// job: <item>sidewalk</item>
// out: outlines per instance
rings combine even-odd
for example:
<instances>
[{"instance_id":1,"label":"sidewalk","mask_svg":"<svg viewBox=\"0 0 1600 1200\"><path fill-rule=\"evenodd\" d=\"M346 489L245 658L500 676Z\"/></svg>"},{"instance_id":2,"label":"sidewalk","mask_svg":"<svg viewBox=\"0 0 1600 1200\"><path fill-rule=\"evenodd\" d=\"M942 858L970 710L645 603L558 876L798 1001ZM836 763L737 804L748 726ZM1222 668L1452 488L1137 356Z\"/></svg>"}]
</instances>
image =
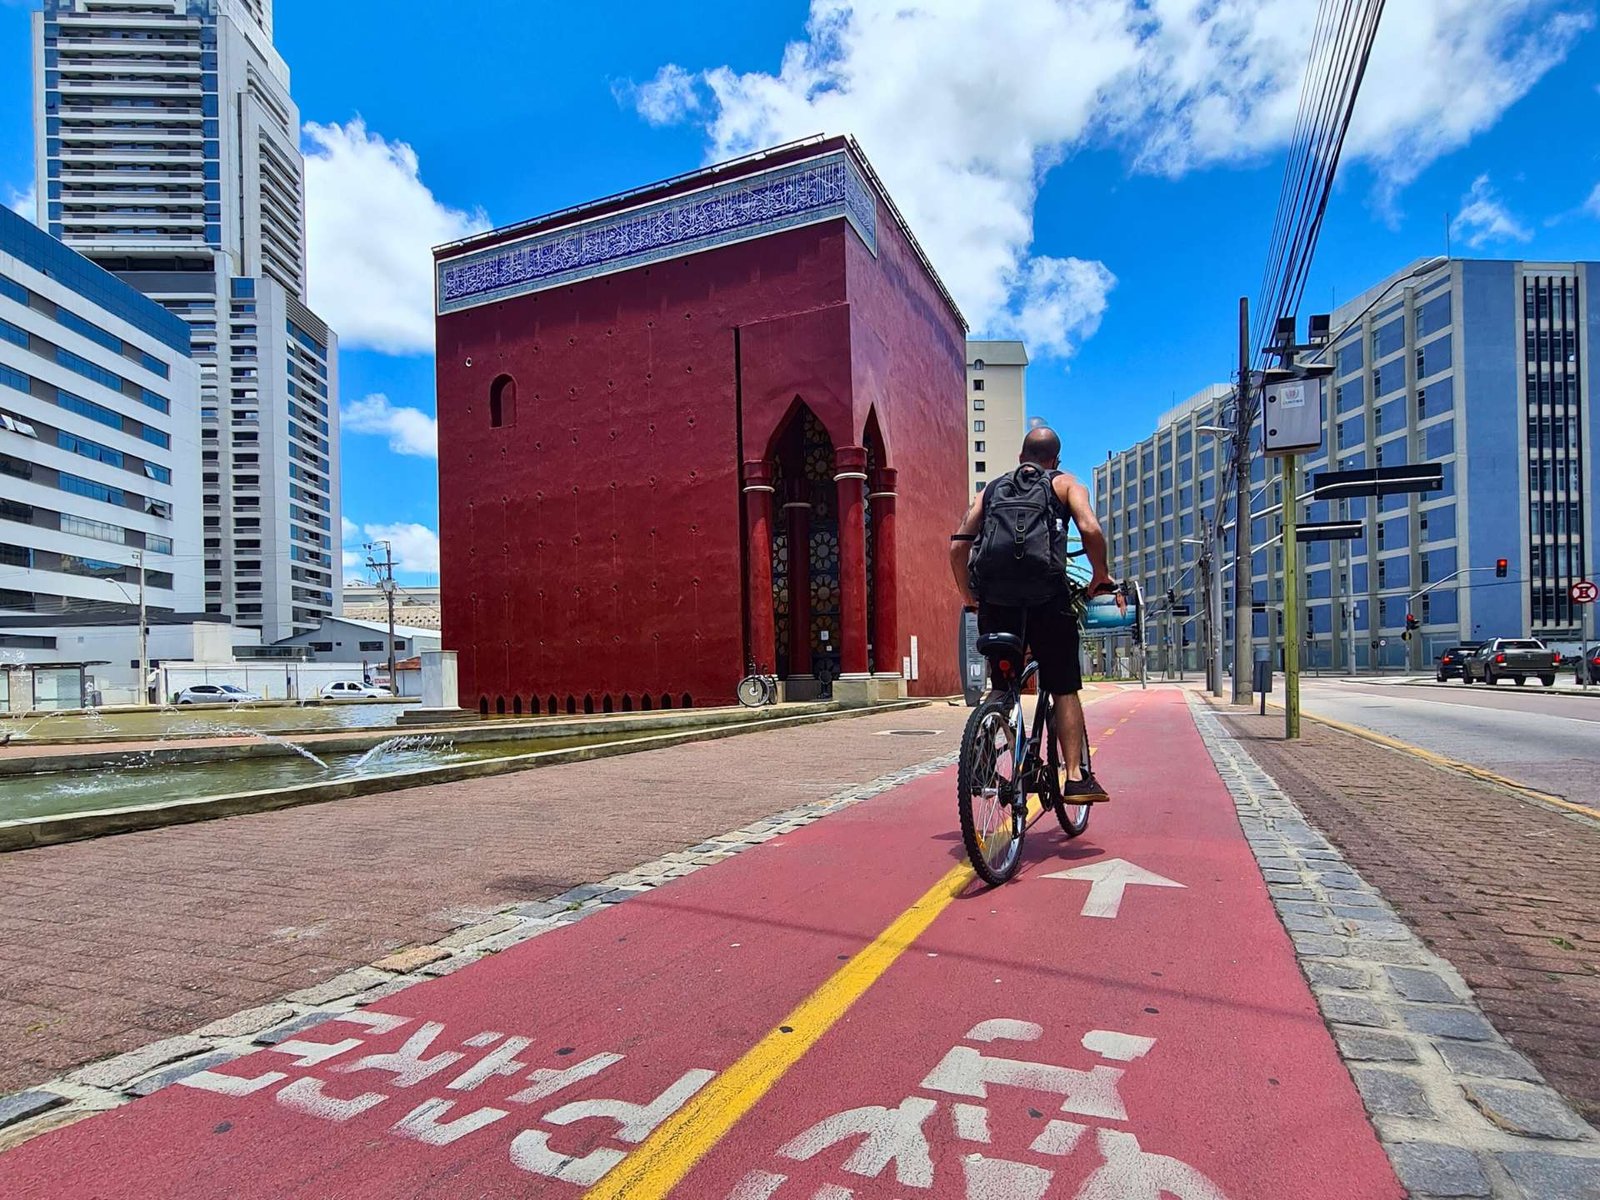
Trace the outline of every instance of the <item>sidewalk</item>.
<instances>
[{"instance_id":1,"label":"sidewalk","mask_svg":"<svg viewBox=\"0 0 1600 1200\"><path fill-rule=\"evenodd\" d=\"M1298 744L1282 740L1282 713L1244 714L1218 706L1226 724L1253 757L1435 951L1455 965L1494 1024L1592 1122L1600 1119L1600 826L1431 765L1405 752L1388 749L1306 719Z\"/></svg>"},{"instance_id":2,"label":"sidewalk","mask_svg":"<svg viewBox=\"0 0 1600 1200\"><path fill-rule=\"evenodd\" d=\"M404 947L435 941L510 904L545 898L695 844L773 813L955 750L968 709L941 705L749 735L623 757L0 855L0 1096L45 1080L85 1062L139 1047L314 985ZM889 730L932 730L925 735L894 735Z\"/></svg>"}]
</instances>

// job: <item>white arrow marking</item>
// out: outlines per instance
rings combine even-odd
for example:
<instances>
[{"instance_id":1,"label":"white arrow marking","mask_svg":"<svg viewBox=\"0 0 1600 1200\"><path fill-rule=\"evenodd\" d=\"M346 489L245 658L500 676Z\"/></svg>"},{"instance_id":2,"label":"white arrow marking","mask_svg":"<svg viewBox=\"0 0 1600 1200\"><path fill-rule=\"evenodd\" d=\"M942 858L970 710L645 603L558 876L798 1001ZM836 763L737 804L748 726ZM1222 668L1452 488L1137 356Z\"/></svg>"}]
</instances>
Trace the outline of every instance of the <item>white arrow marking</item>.
<instances>
[{"instance_id":1,"label":"white arrow marking","mask_svg":"<svg viewBox=\"0 0 1600 1200\"><path fill-rule=\"evenodd\" d=\"M1099 862L1042 876L1047 879L1081 879L1090 881L1091 885L1081 913L1084 917L1115 918L1118 914L1125 890L1131 884L1171 888L1182 888L1186 886L1118 858Z\"/></svg>"}]
</instances>

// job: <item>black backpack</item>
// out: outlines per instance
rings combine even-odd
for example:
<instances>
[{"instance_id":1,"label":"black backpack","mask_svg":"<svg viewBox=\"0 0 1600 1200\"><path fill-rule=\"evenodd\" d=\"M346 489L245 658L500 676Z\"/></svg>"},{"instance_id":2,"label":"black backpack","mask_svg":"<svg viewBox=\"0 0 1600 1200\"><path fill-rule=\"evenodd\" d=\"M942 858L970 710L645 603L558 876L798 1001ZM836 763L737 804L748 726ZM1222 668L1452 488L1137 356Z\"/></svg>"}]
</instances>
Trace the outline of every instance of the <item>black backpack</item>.
<instances>
[{"instance_id":1,"label":"black backpack","mask_svg":"<svg viewBox=\"0 0 1600 1200\"><path fill-rule=\"evenodd\" d=\"M982 524L970 562L970 581L975 594L988 604L1023 607L1049 602L1067 589L1065 509L1054 493L1053 481L1057 473L1026 463L1013 472L992 481L985 494Z\"/></svg>"}]
</instances>

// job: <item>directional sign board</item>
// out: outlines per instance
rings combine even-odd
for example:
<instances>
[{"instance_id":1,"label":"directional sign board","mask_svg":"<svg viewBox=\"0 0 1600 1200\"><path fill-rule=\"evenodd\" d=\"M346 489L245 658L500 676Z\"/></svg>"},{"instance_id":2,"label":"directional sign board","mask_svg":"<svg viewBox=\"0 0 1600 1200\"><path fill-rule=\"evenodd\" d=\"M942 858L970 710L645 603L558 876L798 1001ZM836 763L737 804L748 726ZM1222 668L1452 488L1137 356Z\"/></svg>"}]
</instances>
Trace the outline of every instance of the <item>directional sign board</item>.
<instances>
[{"instance_id":1,"label":"directional sign board","mask_svg":"<svg viewBox=\"0 0 1600 1200\"><path fill-rule=\"evenodd\" d=\"M1573 603L1582 604L1593 604L1600 598L1600 587L1590 580L1580 580L1573 583L1569 589L1569 597Z\"/></svg>"},{"instance_id":2,"label":"directional sign board","mask_svg":"<svg viewBox=\"0 0 1600 1200\"><path fill-rule=\"evenodd\" d=\"M1364 522L1344 520L1340 521L1302 523L1297 526L1296 537L1299 542L1308 542L1358 539L1364 536Z\"/></svg>"},{"instance_id":3,"label":"directional sign board","mask_svg":"<svg viewBox=\"0 0 1600 1200\"><path fill-rule=\"evenodd\" d=\"M1348 497L1375 497L1416 492L1437 492L1443 489L1443 464L1425 463L1332 472L1316 472L1312 480L1315 500L1324 500Z\"/></svg>"}]
</instances>

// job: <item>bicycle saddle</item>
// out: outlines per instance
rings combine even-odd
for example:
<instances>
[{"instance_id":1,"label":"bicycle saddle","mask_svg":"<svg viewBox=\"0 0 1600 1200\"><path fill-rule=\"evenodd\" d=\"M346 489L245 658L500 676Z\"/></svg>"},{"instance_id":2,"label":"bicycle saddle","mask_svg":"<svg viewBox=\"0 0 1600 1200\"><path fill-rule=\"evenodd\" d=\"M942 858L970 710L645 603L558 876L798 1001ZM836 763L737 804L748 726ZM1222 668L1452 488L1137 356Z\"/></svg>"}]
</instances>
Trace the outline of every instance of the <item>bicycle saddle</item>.
<instances>
[{"instance_id":1,"label":"bicycle saddle","mask_svg":"<svg viewBox=\"0 0 1600 1200\"><path fill-rule=\"evenodd\" d=\"M976 646L977 651L986 657L992 657L998 655L1021 655L1023 651L1023 640L1017 634L1002 632L982 635L977 639Z\"/></svg>"}]
</instances>

